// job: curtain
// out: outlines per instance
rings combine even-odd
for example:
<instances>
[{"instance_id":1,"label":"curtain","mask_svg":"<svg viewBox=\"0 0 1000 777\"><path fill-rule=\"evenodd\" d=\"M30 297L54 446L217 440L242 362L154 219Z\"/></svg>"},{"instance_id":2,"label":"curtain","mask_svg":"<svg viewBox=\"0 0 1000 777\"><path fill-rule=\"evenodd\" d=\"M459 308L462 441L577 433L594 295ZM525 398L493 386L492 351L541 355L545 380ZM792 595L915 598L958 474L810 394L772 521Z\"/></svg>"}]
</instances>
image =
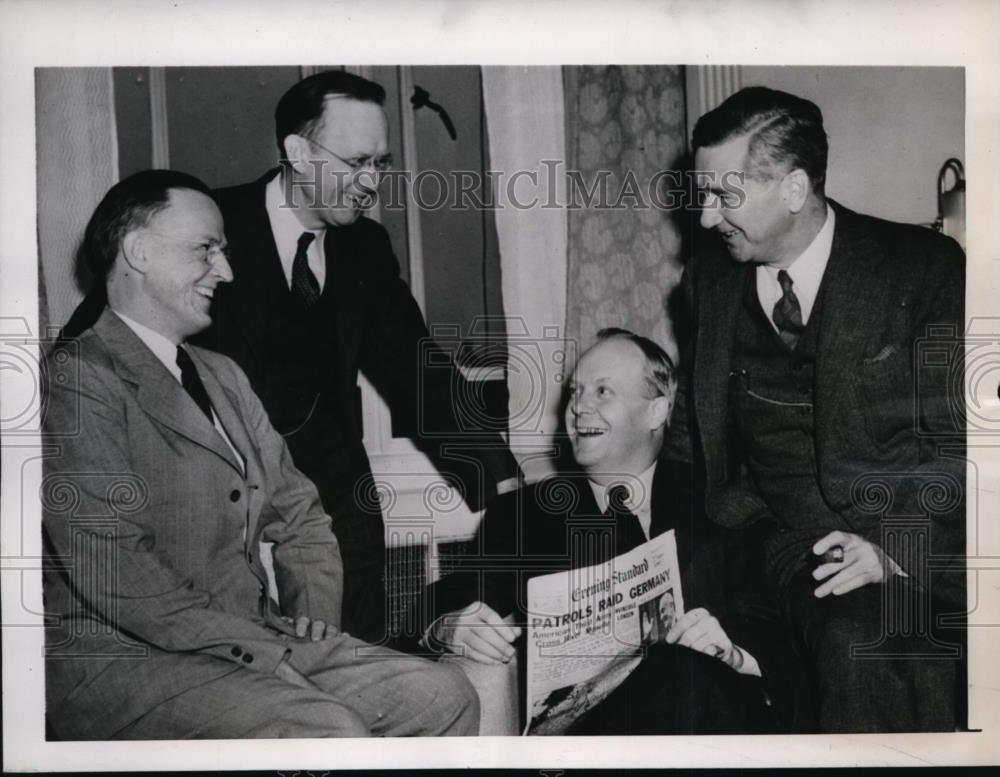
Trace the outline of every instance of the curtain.
<instances>
[{"instance_id":1,"label":"curtain","mask_svg":"<svg viewBox=\"0 0 1000 777\"><path fill-rule=\"evenodd\" d=\"M569 195L581 206L569 209L568 290L567 333L584 347L591 343L599 329L610 326L623 327L653 339L676 358L678 350L674 328L668 308L670 294L679 281L683 268L685 213L671 205L664 187L676 188L685 165L686 141L684 74L682 66L587 66L566 68L567 133L570 164L581 182ZM587 206L588 191L595 192Z\"/></svg>"},{"instance_id":2,"label":"curtain","mask_svg":"<svg viewBox=\"0 0 1000 777\"><path fill-rule=\"evenodd\" d=\"M483 67L483 93L490 153L489 168L494 175L495 213L501 263L503 304L507 320L510 447L531 482L552 472L552 462L545 452L558 428L564 364L567 360L564 339L566 304L567 222L566 209L558 206L563 196L565 153L565 122L562 74L560 67Z\"/></svg>"},{"instance_id":3,"label":"curtain","mask_svg":"<svg viewBox=\"0 0 1000 777\"><path fill-rule=\"evenodd\" d=\"M113 77L111 68L37 68L36 73L37 221L39 255L40 331L62 327L83 295L81 286L85 279L78 274L75 257L86 223L97 204L118 177L117 145L114 106Z\"/></svg>"}]
</instances>

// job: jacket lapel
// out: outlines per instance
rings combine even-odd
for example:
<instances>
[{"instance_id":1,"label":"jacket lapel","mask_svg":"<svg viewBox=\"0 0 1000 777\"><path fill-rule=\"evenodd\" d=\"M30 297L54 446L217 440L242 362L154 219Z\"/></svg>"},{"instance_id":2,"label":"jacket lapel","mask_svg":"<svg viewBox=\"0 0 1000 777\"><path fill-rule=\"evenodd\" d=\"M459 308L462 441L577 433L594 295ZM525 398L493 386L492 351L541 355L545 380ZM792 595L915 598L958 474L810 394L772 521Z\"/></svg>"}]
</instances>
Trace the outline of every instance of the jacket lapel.
<instances>
[{"instance_id":1,"label":"jacket lapel","mask_svg":"<svg viewBox=\"0 0 1000 777\"><path fill-rule=\"evenodd\" d=\"M719 267L718 276L702 278L701 291L695 297L697 328L694 352L694 403L701 433L707 476L717 484L725 482L728 476L725 465L727 458L725 448L732 344L746 276L753 269L734 263L726 257ZM703 274L710 268L699 268Z\"/></svg>"},{"instance_id":2,"label":"jacket lapel","mask_svg":"<svg viewBox=\"0 0 1000 777\"><path fill-rule=\"evenodd\" d=\"M274 311L290 304L290 293L281 264L266 208L266 185L278 173L274 170L221 201L232 253L236 260L233 267L234 283L221 286L219 302L232 307L234 315L250 349L254 350L262 334L259 330L266 326Z\"/></svg>"},{"instance_id":3,"label":"jacket lapel","mask_svg":"<svg viewBox=\"0 0 1000 777\"><path fill-rule=\"evenodd\" d=\"M216 454L237 470L241 470L231 451L219 434L177 380L135 334L110 309L106 309L94 328L105 344L120 376L135 386L137 401L147 414L180 435Z\"/></svg>"},{"instance_id":4,"label":"jacket lapel","mask_svg":"<svg viewBox=\"0 0 1000 777\"><path fill-rule=\"evenodd\" d=\"M354 238L357 230L349 227L327 229L324 246L327 274L324 295L332 300L339 361L343 368L342 375L354 374L347 366L356 364L360 345L360 332L358 322L362 320L367 297L364 279L361 275L362 262L356 259L357 247Z\"/></svg>"},{"instance_id":5,"label":"jacket lapel","mask_svg":"<svg viewBox=\"0 0 1000 777\"><path fill-rule=\"evenodd\" d=\"M849 389L863 362L865 345L883 308L892 298L886 279L880 269L884 257L880 247L860 229L858 215L832 202L836 215L836 225L830 259L823 278L820 291L822 302L815 377L816 430L835 428L842 404L854 395Z\"/></svg>"},{"instance_id":6,"label":"jacket lapel","mask_svg":"<svg viewBox=\"0 0 1000 777\"><path fill-rule=\"evenodd\" d=\"M248 488L249 511L248 539L256 536L256 523L262 509L264 474L263 466L257 447L251 439L241 407L240 397L234 389L218 380L217 376L210 366L195 352L194 356L207 391L220 421L234 447L243 455L245 470L244 475Z\"/></svg>"}]
</instances>

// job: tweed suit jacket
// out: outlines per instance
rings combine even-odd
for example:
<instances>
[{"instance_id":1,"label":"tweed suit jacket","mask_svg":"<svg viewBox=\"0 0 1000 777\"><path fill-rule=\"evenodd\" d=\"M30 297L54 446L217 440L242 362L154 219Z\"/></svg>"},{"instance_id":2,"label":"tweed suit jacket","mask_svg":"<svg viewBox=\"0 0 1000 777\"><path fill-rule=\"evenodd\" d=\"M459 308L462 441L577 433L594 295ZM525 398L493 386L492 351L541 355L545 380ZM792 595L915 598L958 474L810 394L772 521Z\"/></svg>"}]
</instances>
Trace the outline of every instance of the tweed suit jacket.
<instances>
[{"instance_id":1,"label":"tweed suit jacket","mask_svg":"<svg viewBox=\"0 0 1000 777\"><path fill-rule=\"evenodd\" d=\"M50 382L43 421L48 449L43 487L44 589L46 612L52 623L47 630L47 715L53 731L62 739L105 739L165 699L231 672L272 672L284 655L302 653L298 667L308 670L308 654L321 649L295 639L279 615L305 615L339 625L342 575L338 546L313 485L294 466L284 441L274 430L242 371L229 358L193 347L189 349L222 426L245 461L243 465L179 383L133 332L108 309L94 327L49 355ZM259 553L260 541L274 541L273 566L281 609L267 597L267 577Z\"/></svg>"},{"instance_id":2,"label":"tweed suit jacket","mask_svg":"<svg viewBox=\"0 0 1000 777\"><path fill-rule=\"evenodd\" d=\"M964 413L962 386L965 263L963 253L955 241L922 227L889 222L857 214L831 201L837 217L832 251L819 291L823 303L815 367L814 404L815 449L819 487L826 502L842 518L839 526L824 527L857 533L880 545L887 520L908 516L929 522L933 573L929 563L905 570L926 585L933 574L933 593L959 603L964 595L965 504ZM694 406L695 441L704 457L707 513L712 520L736 527L773 515L748 475L730 416L729 383L736 322L747 283L752 281L754 266L736 262L723 255L702 254L693 263L695 335L690 403ZM793 516L793 520L809 522L810 516Z\"/></svg>"}]
</instances>

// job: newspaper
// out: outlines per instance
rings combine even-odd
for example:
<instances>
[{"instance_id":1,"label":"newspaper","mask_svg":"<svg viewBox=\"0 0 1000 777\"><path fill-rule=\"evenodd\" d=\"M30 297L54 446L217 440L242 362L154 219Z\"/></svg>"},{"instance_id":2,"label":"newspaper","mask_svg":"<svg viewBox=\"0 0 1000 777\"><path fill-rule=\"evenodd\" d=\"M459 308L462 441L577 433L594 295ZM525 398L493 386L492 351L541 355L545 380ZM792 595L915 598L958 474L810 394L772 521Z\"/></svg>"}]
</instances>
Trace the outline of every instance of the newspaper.
<instances>
[{"instance_id":1,"label":"newspaper","mask_svg":"<svg viewBox=\"0 0 1000 777\"><path fill-rule=\"evenodd\" d=\"M604 563L532 578L528 583L527 695L526 735L554 735L566 732L574 722L608 696L640 664L646 646L665 639L668 629L684 611L674 532L670 531Z\"/></svg>"}]
</instances>

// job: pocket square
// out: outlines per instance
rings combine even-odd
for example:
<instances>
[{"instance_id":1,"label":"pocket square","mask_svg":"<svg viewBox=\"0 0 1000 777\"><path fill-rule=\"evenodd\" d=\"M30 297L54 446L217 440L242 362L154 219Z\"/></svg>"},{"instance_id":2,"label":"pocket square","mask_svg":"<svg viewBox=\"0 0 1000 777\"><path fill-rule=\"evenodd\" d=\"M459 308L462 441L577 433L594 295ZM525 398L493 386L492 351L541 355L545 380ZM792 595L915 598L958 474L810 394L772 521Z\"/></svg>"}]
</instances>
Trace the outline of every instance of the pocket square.
<instances>
[{"instance_id":1,"label":"pocket square","mask_svg":"<svg viewBox=\"0 0 1000 777\"><path fill-rule=\"evenodd\" d=\"M877 354L872 357L867 357L863 360L865 364L875 364L884 361L897 351L896 345L887 345L880 350Z\"/></svg>"}]
</instances>

